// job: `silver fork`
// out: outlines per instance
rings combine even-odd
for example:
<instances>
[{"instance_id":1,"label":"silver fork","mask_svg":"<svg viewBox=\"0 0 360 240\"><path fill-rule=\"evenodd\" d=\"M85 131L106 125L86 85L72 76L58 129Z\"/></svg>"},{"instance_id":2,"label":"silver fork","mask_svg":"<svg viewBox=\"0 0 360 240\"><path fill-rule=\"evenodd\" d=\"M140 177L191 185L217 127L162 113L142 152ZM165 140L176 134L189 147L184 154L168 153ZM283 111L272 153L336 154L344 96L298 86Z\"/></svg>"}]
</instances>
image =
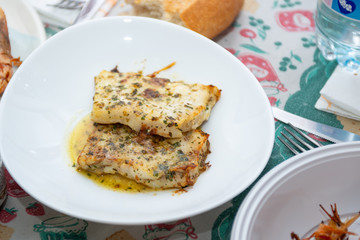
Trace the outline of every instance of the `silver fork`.
<instances>
[{"instance_id":1,"label":"silver fork","mask_svg":"<svg viewBox=\"0 0 360 240\"><path fill-rule=\"evenodd\" d=\"M301 138L292 131L290 130L286 127L284 127L285 131L292 136L292 138L288 136L283 132L281 132L282 137L278 136L278 138L290 151L296 155L306 151L314 148L324 146L313 139L303 133L297 128L290 123L287 124L298 134L303 138Z\"/></svg>"},{"instance_id":2,"label":"silver fork","mask_svg":"<svg viewBox=\"0 0 360 240\"><path fill-rule=\"evenodd\" d=\"M57 8L68 9L80 9L84 6L85 2L86 1L76 0L60 0L58 3L54 4L48 4L48 6L52 6Z\"/></svg>"}]
</instances>

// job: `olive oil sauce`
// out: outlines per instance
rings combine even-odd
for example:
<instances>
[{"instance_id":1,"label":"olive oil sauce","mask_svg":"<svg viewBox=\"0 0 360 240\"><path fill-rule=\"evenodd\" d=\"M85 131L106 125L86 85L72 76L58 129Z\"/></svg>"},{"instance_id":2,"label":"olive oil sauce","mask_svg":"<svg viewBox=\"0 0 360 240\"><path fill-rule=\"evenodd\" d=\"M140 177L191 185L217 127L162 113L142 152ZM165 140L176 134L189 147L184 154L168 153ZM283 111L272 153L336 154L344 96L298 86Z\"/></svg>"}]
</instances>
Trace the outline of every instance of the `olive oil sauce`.
<instances>
[{"instance_id":1,"label":"olive oil sauce","mask_svg":"<svg viewBox=\"0 0 360 240\"><path fill-rule=\"evenodd\" d=\"M135 193L140 192L146 192L157 191L154 189L152 189L144 185L122 176L119 174L108 174L98 175L81 169L77 169L78 172L84 176L90 179L94 182L106 188L118 191ZM68 151L73 164L73 168L77 166L77 159L83 148L84 147L89 136L94 130L94 124L91 120L90 114L88 114L76 125L72 133L71 133L68 145Z\"/></svg>"}]
</instances>

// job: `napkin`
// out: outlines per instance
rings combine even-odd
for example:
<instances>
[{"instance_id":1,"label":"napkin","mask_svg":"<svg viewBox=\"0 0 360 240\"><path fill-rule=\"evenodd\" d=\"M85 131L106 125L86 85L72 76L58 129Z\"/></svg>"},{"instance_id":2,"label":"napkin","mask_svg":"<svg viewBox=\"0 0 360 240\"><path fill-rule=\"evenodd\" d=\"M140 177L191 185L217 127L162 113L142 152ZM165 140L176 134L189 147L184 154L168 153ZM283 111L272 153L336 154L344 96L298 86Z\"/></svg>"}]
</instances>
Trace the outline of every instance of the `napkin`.
<instances>
[{"instance_id":1,"label":"napkin","mask_svg":"<svg viewBox=\"0 0 360 240\"><path fill-rule=\"evenodd\" d=\"M42 21L51 25L57 26L65 28L73 24L79 14L81 9L88 0L27 0L38 12ZM93 16L105 1L106 0L98 0L95 6L89 14Z\"/></svg>"},{"instance_id":2,"label":"napkin","mask_svg":"<svg viewBox=\"0 0 360 240\"><path fill-rule=\"evenodd\" d=\"M360 75L348 71L338 66L332 74L320 92L321 96L316 103L315 108L338 115L360 121Z\"/></svg>"}]
</instances>

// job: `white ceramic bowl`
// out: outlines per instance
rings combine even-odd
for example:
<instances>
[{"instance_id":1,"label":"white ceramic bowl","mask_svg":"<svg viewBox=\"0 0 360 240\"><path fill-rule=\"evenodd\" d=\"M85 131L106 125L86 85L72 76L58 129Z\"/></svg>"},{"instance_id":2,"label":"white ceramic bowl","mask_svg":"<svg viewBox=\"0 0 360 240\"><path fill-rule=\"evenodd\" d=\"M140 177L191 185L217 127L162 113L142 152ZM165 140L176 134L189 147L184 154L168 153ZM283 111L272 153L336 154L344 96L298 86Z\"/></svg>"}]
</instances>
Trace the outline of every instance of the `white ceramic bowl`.
<instances>
[{"instance_id":1,"label":"white ceramic bowl","mask_svg":"<svg viewBox=\"0 0 360 240\"><path fill-rule=\"evenodd\" d=\"M352 142L325 146L299 155L288 160L277 166L269 172L255 185L241 205L234 222L231 240L255 240L266 239L289 240L291 232L295 232L301 237L312 231L322 221L329 219L320 208L319 203L331 214L330 204L337 204L339 215L348 217L360 211L360 176L359 172L360 166L360 142ZM358 235L360 229L358 221L353 227Z\"/></svg>"},{"instance_id":2,"label":"white ceramic bowl","mask_svg":"<svg viewBox=\"0 0 360 240\"><path fill-rule=\"evenodd\" d=\"M17 71L5 92L0 105L0 150L6 166L17 182L31 195L50 207L67 214L92 221L121 224L142 224L168 221L187 217L204 212L222 204L234 197L251 184L265 167L272 149L274 137L274 123L269 102L266 95L257 80L243 64L222 47L210 40L188 29L162 21L147 18L131 17L109 17L70 27L50 38L27 59ZM173 79L217 85L222 91L222 97L215 107L209 120L201 128L210 134L211 152L208 159L212 167L200 176L194 187L188 189L187 193L174 195L172 190L153 193L128 194L116 192L100 187L76 172L72 165L66 150L68 136L76 122L91 111L94 88L94 78L100 71L113 69L117 65L120 71L142 71L147 75L166 66L175 61L175 66L159 75Z\"/></svg>"}]
</instances>

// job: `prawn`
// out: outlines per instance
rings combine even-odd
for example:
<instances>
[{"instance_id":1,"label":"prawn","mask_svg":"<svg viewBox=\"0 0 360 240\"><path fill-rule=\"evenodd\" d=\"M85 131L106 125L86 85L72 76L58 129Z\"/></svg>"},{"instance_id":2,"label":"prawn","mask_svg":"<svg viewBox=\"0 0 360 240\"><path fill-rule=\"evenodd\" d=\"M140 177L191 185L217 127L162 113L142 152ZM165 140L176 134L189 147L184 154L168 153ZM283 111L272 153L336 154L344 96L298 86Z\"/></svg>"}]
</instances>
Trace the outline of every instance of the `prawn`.
<instances>
[{"instance_id":1,"label":"prawn","mask_svg":"<svg viewBox=\"0 0 360 240\"><path fill-rule=\"evenodd\" d=\"M343 223L338 213L336 204L332 205L331 206L332 215L326 211L322 205L320 205L321 208L326 214L330 219L327 224L326 224L322 222L317 229L310 237L302 239L305 240L309 240L313 239L318 240L343 240L347 239L347 236L352 235L356 235L356 234L348 231L348 227L352 224L360 217L360 213L358 213ZM300 239L295 233L291 233L291 238L294 240L300 240Z\"/></svg>"},{"instance_id":2,"label":"prawn","mask_svg":"<svg viewBox=\"0 0 360 240\"><path fill-rule=\"evenodd\" d=\"M17 66L17 67L21 65L20 57L16 58L13 58L11 54L11 47L9 37L6 17L4 12L2 8L0 8L0 95L3 93L13 74L13 66Z\"/></svg>"}]
</instances>

